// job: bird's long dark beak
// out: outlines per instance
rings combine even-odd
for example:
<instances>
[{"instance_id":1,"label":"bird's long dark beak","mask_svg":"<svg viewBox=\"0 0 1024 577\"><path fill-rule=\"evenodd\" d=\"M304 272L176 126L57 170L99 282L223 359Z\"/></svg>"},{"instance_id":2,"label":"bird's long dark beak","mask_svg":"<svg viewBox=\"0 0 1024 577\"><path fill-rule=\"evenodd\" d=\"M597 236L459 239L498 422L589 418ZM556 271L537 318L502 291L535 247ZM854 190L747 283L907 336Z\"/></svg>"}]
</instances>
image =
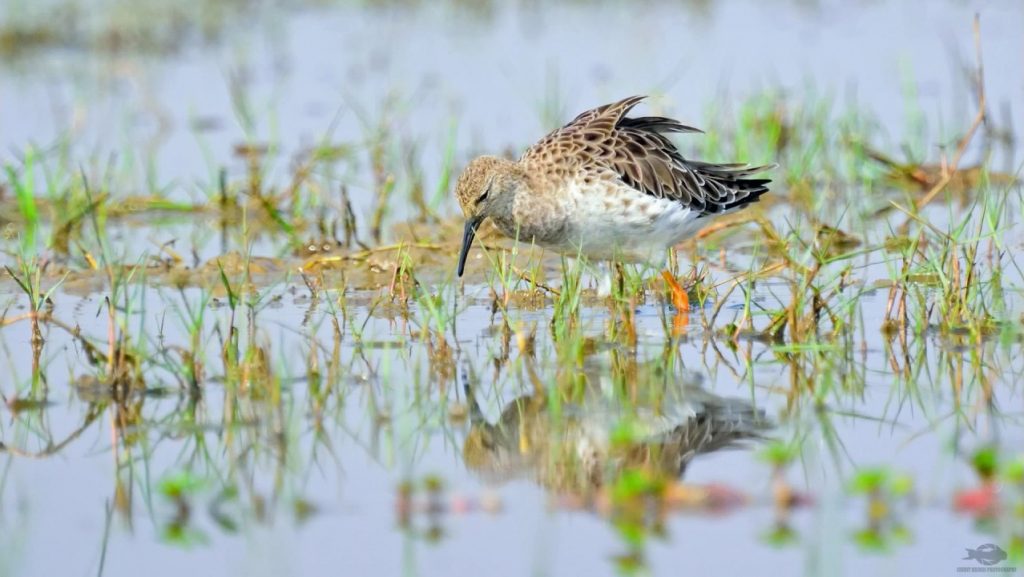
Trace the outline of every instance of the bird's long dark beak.
<instances>
[{"instance_id":1,"label":"bird's long dark beak","mask_svg":"<svg viewBox=\"0 0 1024 577\"><path fill-rule=\"evenodd\" d=\"M475 236L477 227L484 217L476 216L466 220L462 245L459 257L457 274L460 278L463 274L465 265L468 254Z\"/></svg>"}]
</instances>

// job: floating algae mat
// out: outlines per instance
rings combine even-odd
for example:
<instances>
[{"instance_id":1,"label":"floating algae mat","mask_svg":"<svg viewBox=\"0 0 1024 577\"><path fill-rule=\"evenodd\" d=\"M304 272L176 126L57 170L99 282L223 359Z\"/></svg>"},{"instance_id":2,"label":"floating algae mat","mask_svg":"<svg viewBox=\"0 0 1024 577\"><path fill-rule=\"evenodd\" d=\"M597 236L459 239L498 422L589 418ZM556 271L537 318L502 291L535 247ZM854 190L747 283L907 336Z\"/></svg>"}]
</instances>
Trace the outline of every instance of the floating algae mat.
<instances>
[{"instance_id":1,"label":"floating algae mat","mask_svg":"<svg viewBox=\"0 0 1024 577\"><path fill-rule=\"evenodd\" d=\"M863 6L770 2L417 3L295 2L97 3L56 0L0 7L0 232L0 575L359 574L747 574L770 568L782 574L1014 572L1024 556L1024 359L1020 91L1022 6L971 5L890 0ZM452 191L461 168L479 153L512 156L578 112L632 94L651 94L641 113L675 118L706 131L673 139L686 158L776 164L770 191L752 208L712 222L669 259L693 306L677 311L659 271L636 265L614 268L611 297L598 290L604 269L505 238L481 225L462 278L455 275L464 224Z\"/></svg>"}]
</instances>

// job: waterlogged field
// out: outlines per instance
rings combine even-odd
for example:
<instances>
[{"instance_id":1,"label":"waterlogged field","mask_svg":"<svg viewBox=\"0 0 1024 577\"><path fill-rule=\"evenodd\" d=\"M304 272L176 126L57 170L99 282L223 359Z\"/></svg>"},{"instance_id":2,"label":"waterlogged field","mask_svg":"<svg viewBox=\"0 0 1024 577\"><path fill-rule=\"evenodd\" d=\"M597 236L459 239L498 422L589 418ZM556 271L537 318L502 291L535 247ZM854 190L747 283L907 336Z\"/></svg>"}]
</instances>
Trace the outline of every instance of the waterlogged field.
<instances>
[{"instance_id":1,"label":"waterlogged field","mask_svg":"<svg viewBox=\"0 0 1024 577\"><path fill-rule=\"evenodd\" d=\"M954 574L961 571L1015 572L1024 557L1024 320L1020 166L1024 4L977 2L816 2L364 3L335 0L270 5L246 0L184 3L7 0L0 7L0 262L0 575L585 574ZM462 224L450 190L462 166L477 153L513 155L578 112L635 93L652 94L644 108L707 130L678 140L683 153L713 161L777 162L771 195L677 247L673 265L689 290L692 310L675 311L658 271L625 266L610 297L597 296L598 268L482 233L462 279L454 277Z\"/></svg>"}]
</instances>

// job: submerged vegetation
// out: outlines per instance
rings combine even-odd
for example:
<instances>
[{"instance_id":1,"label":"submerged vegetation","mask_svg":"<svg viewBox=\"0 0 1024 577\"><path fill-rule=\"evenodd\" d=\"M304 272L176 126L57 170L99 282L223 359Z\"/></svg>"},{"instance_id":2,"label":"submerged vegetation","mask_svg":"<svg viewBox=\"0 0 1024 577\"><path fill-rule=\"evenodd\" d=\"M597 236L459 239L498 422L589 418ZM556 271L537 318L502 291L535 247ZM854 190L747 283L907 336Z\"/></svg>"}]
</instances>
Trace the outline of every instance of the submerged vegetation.
<instances>
[{"instance_id":1,"label":"submerged vegetation","mask_svg":"<svg viewBox=\"0 0 1024 577\"><path fill-rule=\"evenodd\" d=\"M401 133L393 119L364 116L365 135L346 141L329 126L320 140L288 159L270 142L240 141L233 160L212 158L207 183L136 185L137 165L69 155L66 141L5 154L0 194L4 273L0 278L0 337L6 369L0 387L7 414L0 428L0 529L17 524L9 470L20 463L86 453L111 462L105 501L85 505L104 519L104 534L95 536L101 573L112 534L152 523L161 542L195 549L254 525L306 522L338 511L322 479L351 475L351 462L375 469L374 482L389 483L390 514L405 540L443 541L463 514L500 517L521 503L506 499L501 483L520 478L542 489L552 510L606 518L620 543L611 563L625 573L645 569L652 542L670 539L672 520L685 514L772 515L748 535L783 549L808 543L802 510L836 507L842 537L863 550L895 551L913 541L919 509L969 518L1018 563L1024 553L1020 394L1023 326L1019 171L995 170L995 158L1020 159L1011 131L989 113L980 56L970 78L978 111L933 141L893 141L869 111L831 97L769 91L710 109L701 125L715 128L695 143L703 157L780 163L772 193L756 208L705 229L673 259L695 305L691 311L672 311L664 285L652 271L622 266L612 297L598 298L593 265L509 243L483 230L462 282L453 275L461 228L448 197L453 174L467 157L453 130L430 144L443 150L441 166L424 169L423 145ZM691 482L690 473L723 449L739 449L752 474L720 481L708 470ZM30 42L0 31L0 54ZM240 91L233 100L238 118L251 114ZM46 32L19 32L43 42Z\"/></svg>"}]
</instances>

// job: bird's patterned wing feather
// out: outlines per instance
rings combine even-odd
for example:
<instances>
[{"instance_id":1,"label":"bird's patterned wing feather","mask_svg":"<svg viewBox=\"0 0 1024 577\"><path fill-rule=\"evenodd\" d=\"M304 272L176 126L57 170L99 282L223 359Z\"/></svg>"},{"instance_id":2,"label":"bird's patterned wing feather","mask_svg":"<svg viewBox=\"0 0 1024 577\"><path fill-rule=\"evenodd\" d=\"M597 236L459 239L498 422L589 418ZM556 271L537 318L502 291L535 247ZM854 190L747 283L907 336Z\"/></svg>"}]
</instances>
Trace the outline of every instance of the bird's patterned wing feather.
<instances>
[{"instance_id":1,"label":"bird's patterned wing feather","mask_svg":"<svg viewBox=\"0 0 1024 577\"><path fill-rule=\"evenodd\" d=\"M611 169L627 185L658 198L670 198L704 214L714 214L741 207L755 200L767 190L768 179L748 178L773 167L769 166L750 167L742 164L714 164L684 159L665 134L703 132L698 129L684 125L673 119L653 116L649 117L627 118L626 114L646 97L635 96L584 112L563 127L548 135L524 153L523 162L534 165L548 179L564 179L578 174L580 170L598 172Z\"/></svg>"}]
</instances>

